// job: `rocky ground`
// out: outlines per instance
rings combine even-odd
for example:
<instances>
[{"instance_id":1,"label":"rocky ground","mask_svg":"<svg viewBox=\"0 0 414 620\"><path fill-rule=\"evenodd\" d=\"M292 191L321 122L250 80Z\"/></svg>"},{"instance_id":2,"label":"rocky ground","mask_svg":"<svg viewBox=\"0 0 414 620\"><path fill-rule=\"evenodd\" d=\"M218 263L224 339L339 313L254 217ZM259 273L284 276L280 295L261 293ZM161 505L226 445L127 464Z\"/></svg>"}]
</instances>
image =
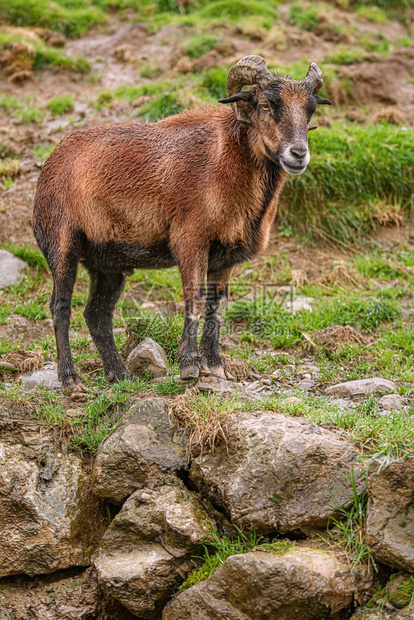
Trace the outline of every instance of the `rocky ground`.
<instances>
[{"instance_id":1,"label":"rocky ground","mask_svg":"<svg viewBox=\"0 0 414 620\"><path fill-rule=\"evenodd\" d=\"M0 100L0 532L0 620L120 620L133 618L175 620L414 619L414 372L411 358L414 348L414 238L408 213L412 160L402 146L414 119L412 12L336 4L247 2L177 3L135 6L132 1L103 19L96 1L93 25L78 32L68 17L51 20L58 3L49 8L50 23L14 20L5 12L0 30L0 61L3 79ZM80 267L73 299L71 342L75 363L89 391L71 398L62 394L56 371L54 338L49 303L52 283L45 261L35 246L30 225L34 191L40 168L57 142L70 131L111 121L150 121L188 107L214 103L221 95L228 66L247 53L262 53L269 65L302 77L312 59L324 68L326 93L337 104L317 121L334 132L327 142L314 142L313 152L324 145L323 168L338 166L334 154L337 143L356 144L360 131L385 131L401 142L389 142L388 134L371 134L386 147L372 155L380 170L383 158L396 154L401 163L391 192L377 180L374 193L357 206L331 200L330 209L318 215L321 205L304 203L295 222L284 217L289 201L283 204L266 254L240 266L234 274L229 304L223 320L221 346L231 380L204 377L190 385L179 381L176 354L183 321L182 293L178 270L135 271L115 312L115 339L135 380L109 386L81 314L87 298L88 276ZM303 229L317 231L310 239L324 244L304 245ZM355 230L375 232L354 244ZM298 190L292 185L285 194L293 201Z\"/></svg>"}]
</instances>

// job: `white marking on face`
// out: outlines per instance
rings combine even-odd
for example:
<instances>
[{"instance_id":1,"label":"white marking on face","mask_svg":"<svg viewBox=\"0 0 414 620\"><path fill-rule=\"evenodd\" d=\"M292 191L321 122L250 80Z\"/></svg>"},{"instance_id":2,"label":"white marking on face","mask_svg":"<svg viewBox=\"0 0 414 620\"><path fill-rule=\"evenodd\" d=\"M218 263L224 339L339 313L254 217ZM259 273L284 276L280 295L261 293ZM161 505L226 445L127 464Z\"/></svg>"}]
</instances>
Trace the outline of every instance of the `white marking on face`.
<instances>
[{"instance_id":1,"label":"white marking on face","mask_svg":"<svg viewBox=\"0 0 414 620\"><path fill-rule=\"evenodd\" d=\"M282 167L288 174L299 175L305 171L310 161L310 152L308 147L306 144L294 143L284 148L279 156ZM299 152L303 151L303 155L299 157L291 150Z\"/></svg>"}]
</instances>

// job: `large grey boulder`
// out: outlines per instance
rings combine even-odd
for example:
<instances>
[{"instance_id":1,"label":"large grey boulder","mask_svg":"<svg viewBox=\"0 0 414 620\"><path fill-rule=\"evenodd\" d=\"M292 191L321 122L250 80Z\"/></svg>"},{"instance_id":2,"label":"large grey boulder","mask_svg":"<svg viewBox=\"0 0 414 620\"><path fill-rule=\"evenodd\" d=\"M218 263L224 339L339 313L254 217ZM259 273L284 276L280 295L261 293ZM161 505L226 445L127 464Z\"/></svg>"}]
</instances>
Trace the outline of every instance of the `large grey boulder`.
<instances>
[{"instance_id":1,"label":"large grey boulder","mask_svg":"<svg viewBox=\"0 0 414 620\"><path fill-rule=\"evenodd\" d=\"M132 373L140 375L150 374L155 378L167 376L168 370L168 361L165 353L161 346L152 339L150 338L146 338L135 347L128 356L126 363L128 370Z\"/></svg>"},{"instance_id":2,"label":"large grey boulder","mask_svg":"<svg viewBox=\"0 0 414 620\"><path fill-rule=\"evenodd\" d=\"M354 581L349 566L338 561L332 553L316 549L296 547L284 555L279 555L257 551L229 557L210 579L203 581L183 592L164 609L162 620L323 620L349 606L353 599Z\"/></svg>"},{"instance_id":3,"label":"large grey boulder","mask_svg":"<svg viewBox=\"0 0 414 620\"><path fill-rule=\"evenodd\" d=\"M275 413L264 412L259 414L241 413L227 424L227 444L216 449L214 454L206 453L193 460L190 471L190 478L201 492L215 505L219 506L229 514L233 522L254 526L257 532L286 532L298 529L306 531L310 528L324 527L331 516L337 513L338 508L351 506L353 495L351 485L347 476L353 468L359 492L364 489L365 482L363 478L357 479L365 467L357 460L358 452L352 445L342 440L334 433L301 419L289 417Z\"/></svg>"},{"instance_id":4,"label":"large grey boulder","mask_svg":"<svg viewBox=\"0 0 414 620\"><path fill-rule=\"evenodd\" d=\"M4 250L0 249L0 290L4 288L18 283L20 279L20 272L26 267L26 263L9 252Z\"/></svg>"},{"instance_id":5,"label":"large grey boulder","mask_svg":"<svg viewBox=\"0 0 414 620\"><path fill-rule=\"evenodd\" d=\"M371 549L375 558L382 563L414 573L414 457L407 457L391 462L387 467L369 475L366 533L366 542Z\"/></svg>"},{"instance_id":6,"label":"large grey boulder","mask_svg":"<svg viewBox=\"0 0 414 620\"><path fill-rule=\"evenodd\" d=\"M139 618L156 618L177 585L194 566L191 559L194 555L201 555L202 545L211 528L209 517L198 502L193 494L184 488L166 485L153 490L146 489L137 491L126 501L118 515L114 519L104 536L94 559L99 581L103 585L110 596L116 599Z\"/></svg>"},{"instance_id":7,"label":"large grey boulder","mask_svg":"<svg viewBox=\"0 0 414 620\"><path fill-rule=\"evenodd\" d=\"M0 577L22 573L32 576L74 566L83 566L88 564L95 539L99 534L101 518L96 500L91 496L88 480L82 469L80 457L61 453L47 437L35 433L25 435L24 444L0 444L0 527L1 535L0 556Z\"/></svg>"},{"instance_id":8,"label":"large grey boulder","mask_svg":"<svg viewBox=\"0 0 414 620\"><path fill-rule=\"evenodd\" d=\"M334 396L344 398L350 398L356 395L362 394L365 395L382 395L396 390L396 384L388 379L375 377L377 378L361 379L340 383L329 387L325 391L325 395L330 396Z\"/></svg>"},{"instance_id":9,"label":"large grey boulder","mask_svg":"<svg viewBox=\"0 0 414 620\"><path fill-rule=\"evenodd\" d=\"M186 466L185 439L182 434L174 434L168 415L168 400L157 398L150 398L138 402L129 409L116 431L105 441L96 458L93 474L93 489L95 494L119 505L137 489L156 486L175 481L175 473Z\"/></svg>"}]
</instances>

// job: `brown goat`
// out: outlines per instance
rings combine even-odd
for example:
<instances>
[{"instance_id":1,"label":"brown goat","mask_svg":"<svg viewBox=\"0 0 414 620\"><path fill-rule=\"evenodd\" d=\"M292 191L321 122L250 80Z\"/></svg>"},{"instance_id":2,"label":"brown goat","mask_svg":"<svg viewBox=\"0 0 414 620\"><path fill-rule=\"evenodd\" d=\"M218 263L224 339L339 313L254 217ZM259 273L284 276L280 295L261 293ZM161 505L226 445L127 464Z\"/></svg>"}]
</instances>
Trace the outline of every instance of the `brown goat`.
<instances>
[{"instance_id":1,"label":"brown goat","mask_svg":"<svg viewBox=\"0 0 414 620\"><path fill-rule=\"evenodd\" d=\"M71 356L69 340L71 298L79 260L84 263L91 276L90 294L84 313L89 330L102 358L104 370L109 381L124 379L126 371L113 339L112 326L113 310L124 286L125 276L135 268L160 268L178 265L182 279L186 309L184 329L179 348L180 373L183 379L196 378L200 372L225 376L225 368L219 352L220 304L226 296L233 267L265 249L281 192L288 173L301 174L309 162L308 131L313 128L309 123L318 103L331 103L316 94L322 85L322 73L314 62L302 82L269 73L261 56L246 56L231 69L227 83L228 97L220 103L231 103L233 108L213 107L183 112L154 124L116 123L76 132L63 139L46 162L38 181L33 216L33 231L53 273L54 285L51 302L58 354L58 375L66 392L81 389ZM205 322L199 349L197 345L197 330L203 304L205 308ZM247 83L252 89L241 91Z\"/></svg>"}]
</instances>

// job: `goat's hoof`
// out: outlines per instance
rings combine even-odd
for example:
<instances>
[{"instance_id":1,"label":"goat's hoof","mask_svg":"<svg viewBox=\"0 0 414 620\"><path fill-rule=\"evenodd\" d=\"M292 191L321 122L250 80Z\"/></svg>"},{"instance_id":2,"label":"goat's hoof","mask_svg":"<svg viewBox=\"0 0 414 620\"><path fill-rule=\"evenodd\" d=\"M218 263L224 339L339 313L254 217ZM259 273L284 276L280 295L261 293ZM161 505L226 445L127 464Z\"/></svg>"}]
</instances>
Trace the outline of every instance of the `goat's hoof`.
<instances>
[{"instance_id":1,"label":"goat's hoof","mask_svg":"<svg viewBox=\"0 0 414 620\"><path fill-rule=\"evenodd\" d=\"M136 377L132 374L128 372L126 368L121 368L120 370L116 370L112 369L106 372L106 378L109 383L118 383L127 379L134 381L136 380Z\"/></svg>"},{"instance_id":2,"label":"goat's hoof","mask_svg":"<svg viewBox=\"0 0 414 620\"><path fill-rule=\"evenodd\" d=\"M85 394L90 392L90 389L85 386L82 382L80 377L77 375L75 375L68 380L63 382L63 386L62 390L64 395L70 396L74 393L81 393Z\"/></svg>"},{"instance_id":3,"label":"goat's hoof","mask_svg":"<svg viewBox=\"0 0 414 620\"><path fill-rule=\"evenodd\" d=\"M78 391L73 391L70 395L70 400L73 402L84 402L86 401L88 396L86 392Z\"/></svg>"},{"instance_id":4,"label":"goat's hoof","mask_svg":"<svg viewBox=\"0 0 414 620\"><path fill-rule=\"evenodd\" d=\"M207 363L207 361L203 359L201 359L200 363L199 376L207 376L211 375L211 371L208 366Z\"/></svg>"},{"instance_id":5,"label":"goat's hoof","mask_svg":"<svg viewBox=\"0 0 414 620\"><path fill-rule=\"evenodd\" d=\"M225 379L232 381L235 381L235 377L234 377L229 373L225 367L220 365L221 366L210 366L210 370L212 375L220 378Z\"/></svg>"},{"instance_id":6,"label":"goat's hoof","mask_svg":"<svg viewBox=\"0 0 414 620\"><path fill-rule=\"evenodd\" d=\"M196 379L199 377L200 371L198 367L199 366L187 366L181 369L180 370L180 376L181 380L187 381L192 379Z\"/></svg>"}]
</instances>

